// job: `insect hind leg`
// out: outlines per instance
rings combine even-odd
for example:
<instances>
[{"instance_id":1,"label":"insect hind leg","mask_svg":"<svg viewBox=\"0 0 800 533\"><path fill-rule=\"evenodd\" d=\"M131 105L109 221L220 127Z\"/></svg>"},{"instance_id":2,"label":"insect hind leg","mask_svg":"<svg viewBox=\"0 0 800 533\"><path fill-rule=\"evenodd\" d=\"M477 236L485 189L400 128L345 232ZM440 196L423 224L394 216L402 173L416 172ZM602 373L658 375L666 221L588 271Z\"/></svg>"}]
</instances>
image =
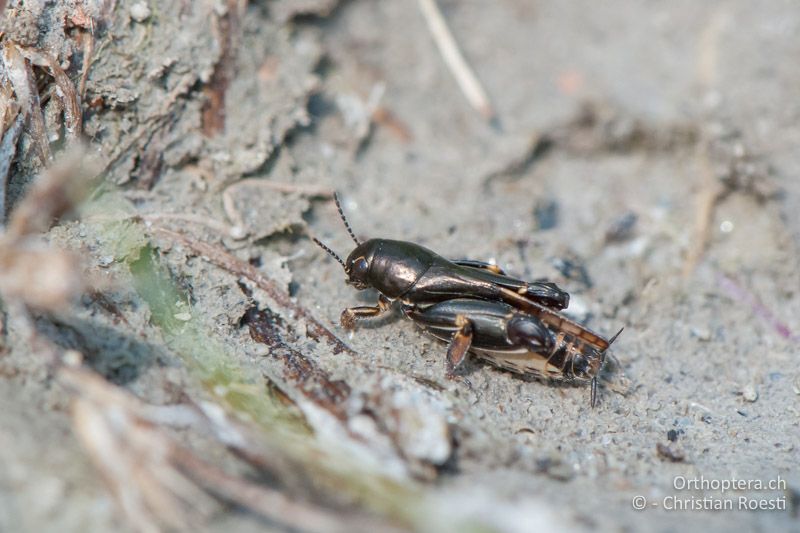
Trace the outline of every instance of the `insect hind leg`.
<instances>
[{"instance_id":1,"label":"insect hind leg","mask_svg":"<svg viewBox=\"0 0 800 533\"><path fill-rule=\"evenodd\" d=\"M451 341L447 352L446 373L449 378L454 377L456 368L462 363L472 343L473 333L473 327L471 322L463 315L458 315L455 322L459 329L455 333Z\"/></svg>"},{"instance_id":2,"label":"insect hind leg","mask_svg":"<svg viewBox=\"0 0 800 533\"><path fill-rule=\"evenodd\" d=\"M555 340L552 334L542 321L532 315L516 314L508 321L507 328L508 339L513 343L524 347L534 352L538 353L549 352L555 344Z\"/></svg>"}]
</instances>

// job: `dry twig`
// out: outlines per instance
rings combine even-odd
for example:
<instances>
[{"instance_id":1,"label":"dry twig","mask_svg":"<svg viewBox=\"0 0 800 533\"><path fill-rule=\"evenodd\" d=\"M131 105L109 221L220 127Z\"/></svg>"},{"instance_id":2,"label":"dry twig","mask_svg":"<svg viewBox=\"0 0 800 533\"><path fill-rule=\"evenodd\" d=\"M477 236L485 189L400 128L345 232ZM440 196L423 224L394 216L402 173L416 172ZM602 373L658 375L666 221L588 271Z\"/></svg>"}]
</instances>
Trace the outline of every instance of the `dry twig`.
<instances>
[{"instance_id":1,"label":"dry twig","mask_svg":"<svg viewBox=\"0 0 800 533\"><path fill-rule=\"evenodd\" d=\"M83 54L83 60L81 74L78 87L78 95L82 103L85 98L85 92L86 84L90 70L93 61L95 41L92 27L90 32L83 32L82 36L84 41Z\"/></svg>"},{"instance_id":2,"label":"dry twig","mask_svg":"<svg viewBox=\"0 0 800 533\"><path fill-rule=\"evenodd\" d=\"M94 463L110 487L121 509L136 530L149 533L159 531L163 525L182 530L198 527L218 507L210 494L239 506L270 520L302 531L323 532L386 530L386 525L358 515L340 515L309 503L291 500L282 492L231 474L201 459L192 451L179 443L153 420L154 407L143 403L123 389L108 382L97 374L79 367L81 355L73 352L64 357L73 364L61 366L57 377L73 394L72 413L75 432ZM213 410L196 411L190 408L181 410L178 420L182 423L199 424L213 428L220 442L241 452L239 456L258 467L271 460L257 460L263 454L246 443L242 432L228 421L221 427L219 416L207 417Z\"/></svg>"},{"instance_id":3,"label":"dry twig","mask_svg":"<svg viewBox=\"0 0 800 533\"><path fill-rule=\"evenodd\" d=\"M334 348L334 353L346 352L352 354L356 353L333 333L318 321L307 309L292 301L290 297L278 289L275 284L255 267L241 260L224 250L213 245L195 240L186 235L159 227L154 227L153 230L173 241L181 244L217 266L246 279L253 283L279 305L290 312L296 317L305 320L310 334L326 338Z\"/></svg>"},{"instance_id":4,"label":"dry twig","mask_svg":"<svg viewBox=\"0 0 800 533\"><path fill-rule=\"evenodd\" d=\"M695 213L695 228L692 243L684 261L683 276L690 277L706 249L711 235L711 229L717 204L724 195L724 189L714 172L710 160L710 150L708 141L704 141L701 150L702 181L701 188L697 196L697 207Z\"/></svg>"},{"instance_id":5,"label":"dry twig","mask_svg":"<svg viewBox=\"0 0 800 533\"><path fill-rule=\"evenodd\" d=\"M67 132L68 139L72 141L77 140L80 136L82 132L82 115L75 87L70 79L55 59L50 55L31 48L27 48L19 47L20 52L30 61L37 66L48 68L55 81L56 85L59 89L56 93L62 101L64 108L65 127Z\"/></svg>"},{"instance_id":6,"label":"dry twig","mask_svg":"<svg viewBox=\"0 0 800 533\"><path fill-rule=\"evenodd\" d=\"M698 195L695 222L694 238L684 262L683 276L688 277L693 273L709 242L716 207L724 193L723 187L715 175L711 162L711 143L706 133L701 140L701 158L702 178L701 190ZM699 44L697 68L698 80L703 90L708 91L716 84L718 55L720 36L726 22L727 12L719 8L712 16L702 33Z\"/></svg>"},{"instance_id":7,"label":"dry twig","mask_svg":"<svg viewBox=\"0 0 800 533\"><path fill-rule=\"evenodd\" d=\"M31 67L14 43L8 41L4 43L1 56L4 64L6 73L15 92L21 111L27 118L31 132L31 136L35 142L42 165L46 166L52 159L49 145L45 129L45 125L38 92Z\"/></svg>"},{"instance_id":8,"label":"dry twig","mask_svg":"<svg viewBox=\"0 0 800 533\"><path fill-rule=\"evenodd\" d=\"M736 280L721 273L717 273L717 281L720 286L734 301L746 304L754 314L762 319L779 335L783 338L795 341L800 341L800 335L794 335L789 326L785 323L768 307L761 301L759 297L738 283Z\"/></svg>"},{"instance_id":9,"label":"dry twig","mask_svg":"<svg viewBox=\"0 0 800 533\"><path fill-rule=\"evenodd\" d=\"M183 449L176 449L173 455L175 463L190 474L210 492L225 500L241 505L249 510L266 518L305 531L329 532L334 531L353 531L354 525L359 530L369 531L365 523L361 527L339 518L335 514L309 504L290 500L286 495L276 490L238 478L200 459L195 455Z\"/></svg>"},{"instance_id":10,"label":"dry twig","mask_svg":"<svg viewBox=\"0 0 800 533\"><path fill-rule=\"evenodd\" d=\"M240 232L238 227L233 227L229 225L210 217L196 214L176 213L151 213L149 214L140 215L141 219L147 222L154 222L171 220L192 223L201 225L211 229L222 235L236 239L240 237Z\"/></svg>"},{"instance_id":11,"label":"dry twig","mask_svg":"<svg viewBox=\"0 0 800 533\"><path fill-rule=\"evenodd\" d=\"M236 204L235 193L244 187L257 187L280 193L295 193L310 197L317 197L329 199L333 197L334 190L328 187L309 184L299 184L273 181L255 178L241 179L225 188L222 194L223 207L227 216L234 224L227 233L232 238L238 240L246 238L249 234L247 225L241 212Z\"/></svg>"},{"instance_id":12,"label":"dry twig","mask_svg":"<svg viewBox=\"0 0 800 533\"><path fill-rule=\"evenodd\" d=\"M210 515L214 508L214 501L173 464L172 459L179 447L165 433L140 415L141 405L134 397L95 374L78 368L62 367L58 379L75 393L72 409L74 428L77 436L89 453L90 458L101 472L126 516L135 529L142 532L158 532L162 523L177 529L186 529L199 523L198 518Z\"/></svg>"},{"instance_id":13,"label":"dry twig","mask_svg":"<svg viewBox=\"0 0 800 533\"><path fill-rule=\"evenodd\" d=\"M435 0L418 0L419 7L427 23L438 48L446 64L453 74L459 86L469 102L488 122L495 118L495 112L484 89L462 54L439 9Z\"/></svg>"},{"instance_id":14,"label":"dry twig","mask_svg":"<svg viewBox=\"0 0 800 533\"><path fill-rule=\"evenodd\" d=\"M6 212L6 199L8 174L14 158L16 154L17 142L22 131L26 115L20 109L18 104L13 98L13 94L3 62L0 62L0 227L4 224Z\"/></svg>"},{"instance_id":15,"label":"dry twig","mask_svg":"<svg viewBox=\"0 0 800 533\"><path fill-rule=\"evenodd\" d=\"M36 238L36 234L46 231L55 219L69 211L80 197L80 185L73 180L81 170L80 155L66 159L53 166L39 178L11 215L6 232L0 236L0 292L4 299L17 301L37 310L56 311L65 307L85 286L77 258L71 253L47 247Z\"/></svg>"}]
</instances>

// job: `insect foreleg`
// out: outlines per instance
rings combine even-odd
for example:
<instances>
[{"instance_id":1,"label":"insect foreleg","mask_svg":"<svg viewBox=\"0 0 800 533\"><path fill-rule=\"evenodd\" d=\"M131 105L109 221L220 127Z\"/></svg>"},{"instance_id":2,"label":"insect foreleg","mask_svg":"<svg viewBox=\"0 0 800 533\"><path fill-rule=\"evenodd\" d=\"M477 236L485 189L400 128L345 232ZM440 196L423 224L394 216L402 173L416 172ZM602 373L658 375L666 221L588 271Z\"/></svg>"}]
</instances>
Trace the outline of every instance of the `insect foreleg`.
<instances>
[{"instance_id":1,"label":"insect foreleg","mask_svg":"<svg viewBox=\"0 0 800 533\"><path fill-rule=\"evenodd\" d=\"M382 295L379 295L377 305L375 306L362 306L347 308L342 312L340 319L341 324L346 330L354 329L358 320L368 318L374 318L379 316L387 311L391 308L391 301L386 298Z\"/></svg>"}]
</instances>

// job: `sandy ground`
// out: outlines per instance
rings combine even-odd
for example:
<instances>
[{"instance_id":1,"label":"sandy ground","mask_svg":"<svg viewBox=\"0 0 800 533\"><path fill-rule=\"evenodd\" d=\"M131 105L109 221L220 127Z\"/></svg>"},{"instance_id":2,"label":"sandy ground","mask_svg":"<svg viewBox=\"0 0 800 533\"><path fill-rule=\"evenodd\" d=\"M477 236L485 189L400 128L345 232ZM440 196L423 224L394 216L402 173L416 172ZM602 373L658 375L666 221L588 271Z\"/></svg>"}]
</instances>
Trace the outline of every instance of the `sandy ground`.
<instances>
[{"instance_id":1,"label":"sandy ground","mask_svg":"<svg viewBox=\"0 0 800 533\"><path fill-rule=\"evenodd\" d=\"M308 319L236 283L243 279L162 234L151 237L158 256L189 297L203 331L256 380L276 382L303 413L311 441L329 442L339 431L311 413L330 412L356 443L341 453L410 488L416 496L394 514L367 498L339 497L334 489L286 491L296 499L320 505L342 517L363 509L383 526L438 531L471 526L495 531L630 530L785 531L796 529L800 486L800 372L798 368L800 260L800 169L796 58L800 50L800 14L792 2L585 3L440 1L443 14L496 109L497 121L490 125L468 104L437 51L420 11L414 2L278 2L219 11L202 2L151 9L147 17L123 1L111 13L91 12L103 24L87 83L85 133L128 212L250 261L353 350L344 352L310 334ZM325 191L337 189L356 235L417 241L447 256L493 260L521 278L554 280L572 295L571 315L608 336L625 326L612 351L620 364L602 386L599 407L591 410L586 387L563 387L525 379L469 359L458 382L444 378L444 347L400 317L347 333L337 323L342 308L374 300L346 285L340 267L303 235L311 232L344 256L353 247ZM76 435L71 394L34 351L24 330L9 316L0 363L0 531L101 531L132 526ZM61 222L46 235L51 244L79 251L90 275L107 278L105 303L86 295L58 317L37 314L35 329L58 345L82 351L93 369L151 405L213 399L153 317L97 223L87 217ZM286 528L294 521L266 520L236 505L218 507L200 522L207 530L259 531ZM299 353L345 390L343 403L306 392L287 367ZM276 345L256 343L244 315L253 302L276 313L284 339ZM241 468L212 438L183 428L169 434L231 472ZM40 170L26 133L11 173L8 190L14 200ZM6 11L6 31L29 46L57 38L41 29L23 32L20 13ZM758 480L766 486L722 493L683 485L699 480ZM778 510L742 510L740 500L774 502ZM735 510L675 509L729 502ZM311 14L292 13L303 4Z\"/></svg>"}]
</instances>

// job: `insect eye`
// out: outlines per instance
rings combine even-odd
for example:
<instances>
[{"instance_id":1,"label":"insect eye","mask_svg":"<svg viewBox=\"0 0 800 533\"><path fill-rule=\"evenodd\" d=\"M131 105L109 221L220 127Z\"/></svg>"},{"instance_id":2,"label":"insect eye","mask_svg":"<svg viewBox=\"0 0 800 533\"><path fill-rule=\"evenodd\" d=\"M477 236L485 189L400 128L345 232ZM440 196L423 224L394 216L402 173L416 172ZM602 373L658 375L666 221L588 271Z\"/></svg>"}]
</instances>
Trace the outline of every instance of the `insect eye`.
<instances>
[{"instance_id":1,"label":"insect eye","mask_svg":"<svg viewBox=\"0 0 800 533\"><path fill-rule=\"evenodd\" d=\"M369 265L365 258L361 257L355 261L353 265L352 274L358 277L364 277L367 273L369 269Z\"/></svg>"}]
</instances>

